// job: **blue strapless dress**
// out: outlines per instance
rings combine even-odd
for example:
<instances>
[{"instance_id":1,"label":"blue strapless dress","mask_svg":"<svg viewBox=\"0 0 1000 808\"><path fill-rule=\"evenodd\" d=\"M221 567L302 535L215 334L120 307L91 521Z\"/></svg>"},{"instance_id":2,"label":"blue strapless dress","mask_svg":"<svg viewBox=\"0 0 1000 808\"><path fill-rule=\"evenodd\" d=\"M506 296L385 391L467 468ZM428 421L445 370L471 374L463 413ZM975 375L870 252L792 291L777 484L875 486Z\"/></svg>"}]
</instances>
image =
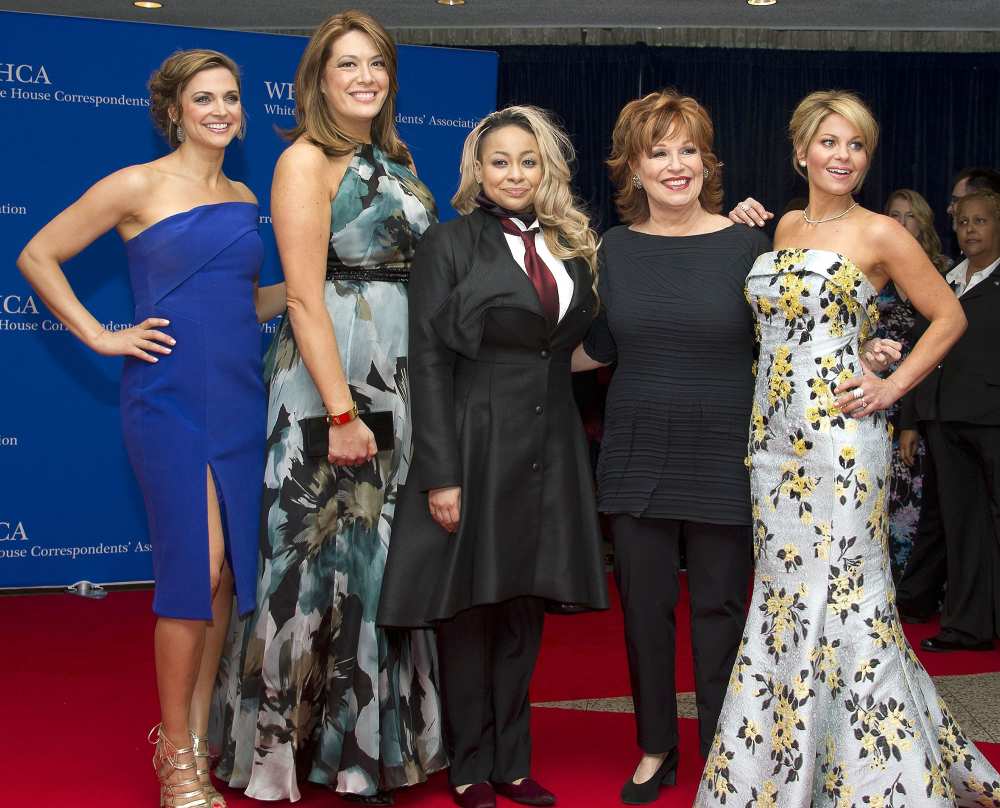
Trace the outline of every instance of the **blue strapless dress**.
<instances>
[{"instance_id":1,"label":"blue strapless dress","mask_svg":"<svg viewBox=\"0 0 1000 808\"><path fill-rule=\"evenodd\" d=\"M257 229L257 206L251 203L230 202L196 207L157 222L126 243L136 323L153 316L171 321L164 330L178 341L172 353L154 364L126 357L121 383L121 409L125 444L144 499L148 519L156 589L153 607L157 615L174 618L212 619L207 524L206 467L212 472L222 513L227 558L233 571L239 612L244 613L254 609L266 408L260 342L252 289L264 254Z\"/></svg>"}]
</instances>

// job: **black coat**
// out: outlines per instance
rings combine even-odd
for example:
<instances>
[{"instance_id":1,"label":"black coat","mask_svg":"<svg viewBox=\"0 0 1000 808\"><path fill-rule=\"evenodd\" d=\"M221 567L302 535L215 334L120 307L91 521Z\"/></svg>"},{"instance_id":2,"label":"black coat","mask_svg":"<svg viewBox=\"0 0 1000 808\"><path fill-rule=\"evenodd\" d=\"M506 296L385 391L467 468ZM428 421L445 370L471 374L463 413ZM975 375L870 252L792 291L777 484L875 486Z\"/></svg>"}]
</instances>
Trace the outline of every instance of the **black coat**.
<instances>
[{"instance_id":1,"label":"black coat","mask_svg":"<svg viewBox=\"0 0 1000 808\"><path fill-rule=\"evenodd\" d=\"M410 322L409 369L413 431L413 456L406 484L399 493L377 620L383 626L419 626L449 618L467 608L526 595L606 609L607 599L591 470L583 429L572 394L570 356L590 326L596 303L589 269L582 259L565 263L574 283L574 295L565 316L551 329L530 280L512 257L497 219L478 210L466 216L430 228L420 242L411 267L409 302ZM428 513L428 489L461 485L461 520L456 534L448 534Z\"/></svg>"},{"instance_id":2,"label":"black coat","mask_svg":"<svg viewBox=\"0 0 1000 808\"><path fill-rule=\"evenodd\" d=\"M968 321L967 330L935 369L903 399L900 416L900 428L915 428L918 421L936 420L984 425L1000 425L1000 269L996 269L959 299ZM914 341L928 328L928 322L918 315L913 331Z\"/></svg>"}]
</instances>

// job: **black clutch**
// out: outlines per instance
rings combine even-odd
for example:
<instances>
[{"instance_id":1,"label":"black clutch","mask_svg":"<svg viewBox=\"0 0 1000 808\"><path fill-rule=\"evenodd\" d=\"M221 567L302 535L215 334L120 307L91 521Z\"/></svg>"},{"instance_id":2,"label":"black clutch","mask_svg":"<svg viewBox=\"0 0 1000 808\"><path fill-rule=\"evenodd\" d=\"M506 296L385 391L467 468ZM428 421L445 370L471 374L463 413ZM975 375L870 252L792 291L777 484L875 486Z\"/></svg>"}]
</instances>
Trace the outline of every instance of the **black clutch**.
<instances>
[{"instance_id":1,"label":"black clutch","mask_svg":"<svg viewBox=\"0 0 1000 808\"><path fill-rule=\"evenodd\" d=\"M327 459L329 448L329 429L325 415L306 418L300 419L299 424L303 437L303 449L306 457ZM358 416L372 432L379 452L394 449L394 434L393 413L389 411L375 411L373 412L360 412Z\"/></svg>"}]
</instances>

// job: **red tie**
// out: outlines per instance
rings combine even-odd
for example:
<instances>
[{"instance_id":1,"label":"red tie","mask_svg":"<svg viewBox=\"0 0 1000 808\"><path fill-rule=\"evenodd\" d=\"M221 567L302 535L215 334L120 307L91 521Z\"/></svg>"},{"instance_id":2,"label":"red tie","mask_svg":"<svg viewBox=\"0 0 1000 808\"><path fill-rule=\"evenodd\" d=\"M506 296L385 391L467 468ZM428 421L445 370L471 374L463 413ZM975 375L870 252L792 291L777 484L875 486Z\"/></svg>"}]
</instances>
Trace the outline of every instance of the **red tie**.
<instances>
[{"instance_id":1,"label":"red tie","mask_svg":"<svg viewBox=\"0 0 1000 808\"><path fill-rule=\"evenodd\" d=\"M527 274L535 289L546 317L551 324L555 325L559 318L559 301L558 290L554 277L537 253L535 242L535 236L541 231L538 227L522 230L509 218L500 218L500 222L504 232L521 238L525 248L525 267Z\"/></svg>"}]
</instances>

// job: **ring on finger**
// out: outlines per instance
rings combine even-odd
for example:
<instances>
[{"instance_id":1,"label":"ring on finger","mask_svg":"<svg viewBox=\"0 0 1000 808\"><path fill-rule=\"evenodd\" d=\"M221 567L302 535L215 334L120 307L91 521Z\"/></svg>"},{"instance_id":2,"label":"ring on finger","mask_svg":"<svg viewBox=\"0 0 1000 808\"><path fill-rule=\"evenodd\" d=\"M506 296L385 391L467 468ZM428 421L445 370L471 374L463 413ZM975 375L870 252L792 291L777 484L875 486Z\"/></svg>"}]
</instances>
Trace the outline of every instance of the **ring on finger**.
<instances>
[{"instance_id":1,"label":"ring on finger","mask_svg":"<svg viewBox=\"0 0 1000 808\"><path fill-rule=\"evenodd\" d=\"M740 209L745 212L747 212L750 210L750 206L746 203L744 202L739 205Z\"/></svg>"},{"instance_id":2,"label":"ring on finger","mask_svg":"<svg viewBox=\"0 0 1000 808\"><path fill-rule=\"evenodd\" d=\"M864 397L864 391L860 386L853 391L853 397L856 399L860 399Z\"/></svg>"}]
</instances>

